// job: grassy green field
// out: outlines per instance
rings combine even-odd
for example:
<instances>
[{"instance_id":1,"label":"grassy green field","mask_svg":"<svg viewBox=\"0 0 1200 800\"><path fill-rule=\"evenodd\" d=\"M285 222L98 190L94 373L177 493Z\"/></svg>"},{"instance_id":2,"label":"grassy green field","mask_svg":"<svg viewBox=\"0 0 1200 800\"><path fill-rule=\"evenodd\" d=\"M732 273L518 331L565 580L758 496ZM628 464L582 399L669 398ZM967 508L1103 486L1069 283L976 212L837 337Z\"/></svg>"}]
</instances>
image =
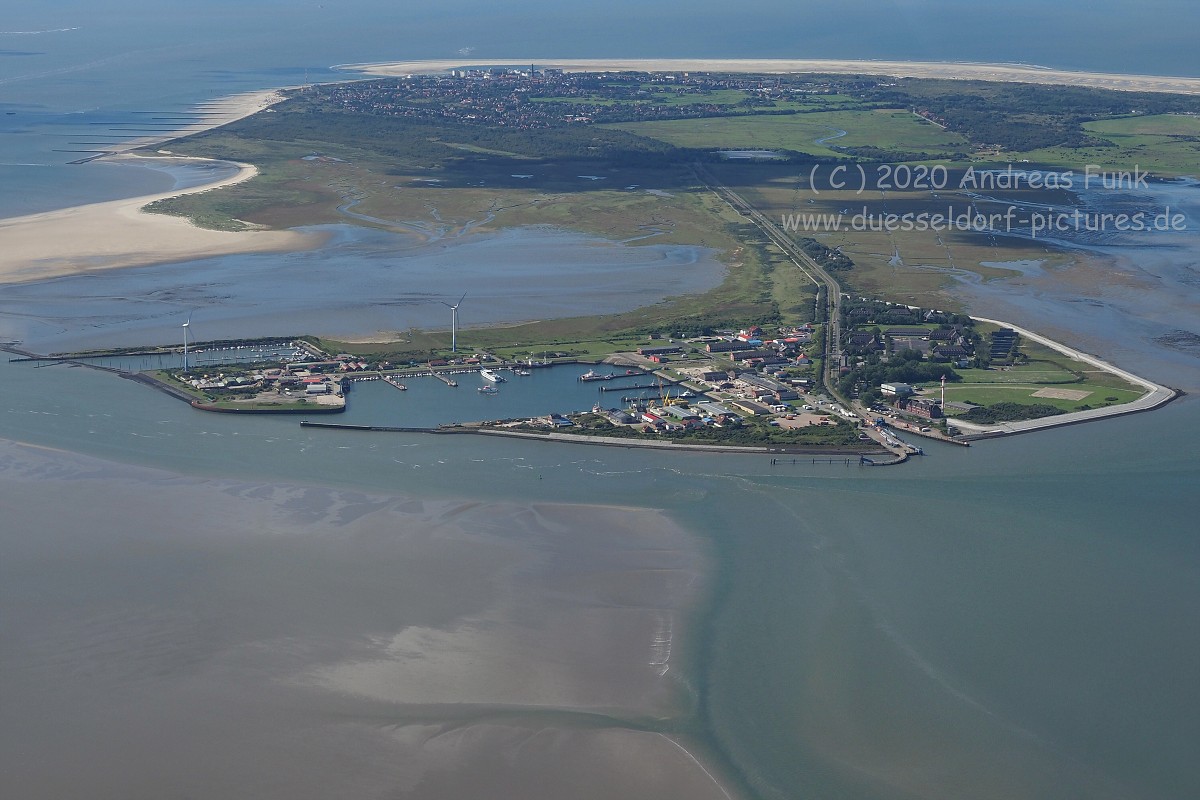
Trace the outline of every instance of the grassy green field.
<instances>
[{"instance_id":1,"label":"grassy green field","mask_svg":"<svg viewBox=\"0 0 1200 800\"><path fill-rule=\"evenodd\" d=\"M592 158L590 145L567 157L543 157L539 150L545 132L472 139L470 129L370 120L391 132L386 137L359 130L358 121L296 113L266 114L168 146L177 153L240 160L260 166L260 177L236 186L161 202L153 210L191 217L203 226L232 229L287 227L349 221L424 238L437 228L447 235L525 225L555 225L635 244L692 244L715 248L730 271L719 289L615 316L546 321L496 329L463 332L468 344L514 356L548 346L592 359L629 346L631 339L653 329L675 331L716 319L746 323L768 317L792 324L811 321L815 287L760 232L705 190L681 155L671 161L660 144L635 153L636 159ZM626 123L590 129L585 145L631 132L683 147L779 148L825 156L845 155L838 147L946 154L969 149L964 139L903 110L821 110L860 103L848 96L812 95L775 105L775 109L803 108L806 113ZM992 280L1017 275L1002 262L1035 259L1054 265L1078 256L1048 251L1037 243L979 235L842 230L813 237L850 255L856 267L838 277L849 291L950 310L960 307L952 290L957 279ZM807 164L711 164L712 172L770 217L799 212L944 210L949 197L929 192L823 192L819 197L802 187ZM1175 115L1090 122L1090 131L1168 160L1198 162L1191 141L1200 119ZM645 96L656 102L738 104L750 95L737 89L682 95L654 88ZM442 333L411 332L403 347L412 352L435 351L446 346ZM1030 355L1050 363L1040 381L1061 382L1074 373L1050 354ZM380 346L339 344L337 350L374 353ZM1076 162L1089 157L1087 149L1071 153ZM848 135L816 144L841 129ZM1110 378L1086 375L1101 384Z\"/></svg>"},{"instance_id":2,"label":"grassy green field","mask_svg":"<svg viewBox=\"0 0 1200 800\"><path fill-rule=\"evenodd\" d=\"M1134 165L1162 176L1200 175L1200 116L1168 115L1137 116L1086 123L1082 127L1095 137L1108 141L1112 145L1080 148L1052 148L1021 153L1013 156L1080 170L1087 163L1118 170L1132 170Z\"/></svg>"},{"instance_id":3,"label":"grassy green field","mask_svg":"<svg viewBox=\"0 0 1200 800\"><path fill-rule=\"evenodd\" d=\"M813 94L786 100L763 100L758 94L736 89L718 89L701 92L687 92L681 93L668 89L656 87L645 87L635 99L621 100L596 94L564 97L531 97L530 102L602 106L610 106L620 104L640 104L671 107L680 107L692 105L711 105L732 107L749 101L749 105L743 106L744 110L754 109L758 111L791 111L810 112L826 110L836 110L864 105L858 98L834 94Z\"/></svg>"},{"instance_id":4,"label":"grassy green field","mask_svg":"<svg viewBox=\"0 0 1200 800\"><path fill-rule=\"evenodd\" d=\"M1132 401L1143 395L1145 390L1116 375L1079 361L1038 343L1022 338L1020 351L1029 357L1029 362L1007 367L959 370L962 383L946 384L946 401L989 405L1002 402L1051 405L1065 411L1075 411L1085 407L1098 408ZM1051 391L1086 392L1086 396L1077 399L1070 397L1035 397L1034 393L1047 389ZM940 385L931 383L923 385L927 396L940 396ZM980 323L978 329L982 334L992 330L995 326Z\"/></svg>"},{"instance_id":5,"label":"grassy green field","mask_svg":"<svg viewBox=\"0 0 1200 800\"><path fill-rule=\"evenodd\" d=\"M431 167L395 153L396 141L377 151L327 137L318 125L293 130L280 114L257 122L254 136L245 135L235 127L170 144L175 153L248 161L260 166L260 177L221 191L190 195L156 204L154 210L186 216L214 227L258 226L276 228L349 221L424 238L437 228L446 236L526 225L561 226L636 245L679 243L713 248L730 269L722 286L702 294L676 298L625 314L544 321L504 328L464 332L470 347L490 348L510 343L522 356L531 347L575 345L588 357L604 356L603 339L614 334L653 329L684 330L700 321L743 324L776 314L769 262L756 230L701 185L687 165L632 165L607 161L553 160L519 161L490 154L464 156L445 147L445 160ZM446 346L440 333L412 332L397 351L430 352ZM341 352L380 352L379 345L338 345ZM342 211L350 204L356 217L350 219Z\"/></svg>"},{"instance_id":6,"label":"grassy green field","mask_svg":"<svg viewBox=\"0 0 1200 800\"><path fill-rule=\"evenodd\" d=\"M613 127L682 147L714 149L718 148L781 149L821 156L843 155L836 147L871 146L886 150L922 151L934 156L960 152L967 146L964 139L903 110L872 110L868 111L832 111L778 116L732 117L617 123ZM818 140L826 139L841 130L847 134L818 145Z\"/></svg>"},{"instance_id":7,"label":"grassy green field","mask_svg":"<svg viewBox=\"0 0 1200 800\"><path fill-rule=\"evenodd\" d=\"M1168 136L1200 136L1200 115L1168 114L1138 116L1098 121L1085 124L1085 130L1105 136L1124 136L1145 135Z\"/></svg>"},{"instance_id":8,"label":"grassy green field","mask_svg":"<svg viewBox=\"0 0 1200 800\"><path fill-rule=\"evenodd\" d=\"M1062 384L1076 382L1081 375L1053 362L1031 361L1032 362L1011 367L984 369L967 369L959 371L965 384Z\"/></svg>"},{"instance_id":9,"label":"grassy green field","mask_svg":"<svg viewBox=\"0 0 1200 800\"><path fill-rule=\"evenodd\" d=\"M1067 388L1089 393L1085 398L1073 399L1033 396L1045 387L1036 384L1012 385L975 384L947 385L945 395L947 402L971 403L985 406L1003 402L1052 405L1064 411L1073 411L1088 408L1098 408L1132 401L1141 396L1142 392L1115 388L1089 383L1070 384ZM929 396L938 396L939 389L929 386ZM950 416L960 413L948 408Z\"/></svg>"},{"instance_id":10,"label":"grassy green field","mask_svg":"<svg viewBox=\"0 0 1200 800\"><path fill-rule=\"evenodd\" d=\"M1038 242L979 234L912 230L908 231L850 230L849 218L857 214L945 213L951 203L963 210L970 204L952 192L851 190L833 191L826 189L814 194L808 187L808 169L789 164L747 164L723 163L708 166L709 171L775 222L794 214L829 215L845 214L846 222L840 231L795 232L796 238L813 238L830 248L839 248L856 263L852 270L837 275L849 291L929 307L957 309L960 302L952 291L960 275L970 280L991 280L1015 277L1019 272L1003 267L1004 262L1038 260L1052 266L1069 261L1073 255L1048 250Z\"/></svg>"},{"instance_id":11,"label":"grassy green field","mask_svg":"<svg viewBox=\"0 0 1200 800\"><path fill-rule=\"evenodd\" d=\"M682 106L702 104L733 106L751 97L747 92L735 89L722 89L699 92L678 93L667 90L646 89L632 101L618 100L597 95L578 97L531 97L532 102L548 102L574 104L603 105L611 105L628 102L652 104L662 106Z\"/></svg>"}]
</instances>

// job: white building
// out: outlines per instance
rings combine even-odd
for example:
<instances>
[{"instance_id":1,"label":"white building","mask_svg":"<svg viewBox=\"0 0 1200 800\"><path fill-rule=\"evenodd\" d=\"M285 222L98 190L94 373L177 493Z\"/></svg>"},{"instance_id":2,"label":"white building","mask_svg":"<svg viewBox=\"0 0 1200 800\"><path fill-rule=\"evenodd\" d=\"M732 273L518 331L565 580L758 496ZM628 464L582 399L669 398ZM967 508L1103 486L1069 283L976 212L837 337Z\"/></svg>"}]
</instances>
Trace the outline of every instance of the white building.
<instances>
[{"instance_id":1,"label":"white building","mask_svg":"<svg viewBox=\"0 0 1200 800\"><path fill-rule=\"evenodd\" d=\"M879 386L883 395L901 397L911 395L914 391L911 386L905 383L883 383Z\"/></svg>"}]
</instances>

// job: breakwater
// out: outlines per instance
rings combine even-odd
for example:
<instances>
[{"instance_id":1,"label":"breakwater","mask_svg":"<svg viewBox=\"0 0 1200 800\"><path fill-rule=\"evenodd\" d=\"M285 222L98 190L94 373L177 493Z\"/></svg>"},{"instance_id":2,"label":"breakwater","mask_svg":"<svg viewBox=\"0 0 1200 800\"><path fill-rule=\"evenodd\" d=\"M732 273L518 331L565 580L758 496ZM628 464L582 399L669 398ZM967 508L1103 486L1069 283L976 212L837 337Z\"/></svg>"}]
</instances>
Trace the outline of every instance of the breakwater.
<instances>
[{"instance_id":1,"label":"breakwater","mask_svg":"<svg viewBox=\"0 0 1200 800\"><path fill-rule=\"evenodd\" d=\"M774 446L756 446L716 445L658 440L572 434L553 431L533 431L491 428L474 425L458 425L439 427L377 426L319 422L304 420L299 423L303 427L365 432L379 432L448 435L468 434L613 447L718 453L760 454L765 455L784 454L858 459L862 456L889 455L892 459L873 463L879 465L902 463L906 458L898 459L886 451L874 450L866 452L856 450L850 451L834 447Z\"/></svg>"}]
</instances>

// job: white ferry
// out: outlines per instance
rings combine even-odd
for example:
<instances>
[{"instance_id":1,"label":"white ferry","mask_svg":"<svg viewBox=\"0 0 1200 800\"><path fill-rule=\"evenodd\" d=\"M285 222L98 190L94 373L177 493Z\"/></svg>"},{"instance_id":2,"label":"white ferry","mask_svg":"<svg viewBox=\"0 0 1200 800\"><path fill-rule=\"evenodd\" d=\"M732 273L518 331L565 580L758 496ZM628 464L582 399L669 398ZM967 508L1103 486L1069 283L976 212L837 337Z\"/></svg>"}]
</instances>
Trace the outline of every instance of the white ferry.
<instances>
[{"instance_id":1,"label":"white ferry","mask_svg":"<svg viewBox=\"0 0 1200 800\"><path fill-rule=\"evenodd\" d=\"M505 382L506 379L491 370L484 368L480 368L480 375L486 380L492 383L496 383Z\"/></svg>"}]
</instances>

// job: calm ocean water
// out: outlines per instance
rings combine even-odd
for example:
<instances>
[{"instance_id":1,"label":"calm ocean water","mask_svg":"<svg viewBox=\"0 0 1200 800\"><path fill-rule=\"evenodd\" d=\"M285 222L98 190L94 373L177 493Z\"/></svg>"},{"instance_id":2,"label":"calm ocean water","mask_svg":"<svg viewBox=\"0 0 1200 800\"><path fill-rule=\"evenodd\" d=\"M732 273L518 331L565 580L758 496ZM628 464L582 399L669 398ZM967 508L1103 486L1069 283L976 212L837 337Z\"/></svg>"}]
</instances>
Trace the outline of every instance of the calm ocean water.
<instances>
[{"instance_id":1,"label":"calm ocean water","mask_svg":"<svg viewBox=\"0 0 1200 800\"><path fill-rule=\"evenodd\" d=\"M598 8L577 8L546 0L501 6L474 0L443 7L362 0L346 3L235 3L218 0L151 9L129 0L102 3L65 2L8 7L0 34L0 186L0 216L9 216L164 187L151 173L129 170L115 177L102 167L58 169L81 154L56 151L84 149L105 136L120 136L137 126L161 126L148 112L175 115L196 103L242 91L346 78L333 65L385 60L470 57L808 57L1016 62L1071 69L1177 75L1198 74L1190 38L1200 26L1200 7L1188 2L1155 3L1151 13L1124 0L1099 0L1082 9L1023 0L990 8L948 0L880 4L871 0L853 0L835 5L751 2L731 11L726 3L647 4L624 0Z\"/></svg>"},{"instance_id":2,"label":"calm ocean water","mask_svg":"<svg viewBox=\"0 0 1200 800\"><path fill-rule=\"evenodd\" d=\"M487 501L594 502L665 508L717 552L712 603L698 610L678 666L703 699L703 712L683 728L718 759L713 763L765 797L906 797L970 785L961 797L1182 797L1200 785L1197 759L1200 647L1195 628L1200 542L1195 535L1198 431L1195 403L1178 403L1158 412L962 449L943 447L902 468L872 469L825 464L773 467L765 457L713 457L452 437L378 435L301 429L294 418L245 418L201 413L143 387L89 370L0 364L0 385L6 386L0 437L203 476ZM494 407L467 384L456 390L421 383L404 393L377 384L353 390L353 422L407 424L436 420L451 407L483 417L508 410L524 387L504 387ZM220 586L230 597L229 615L272 602L250 583ZM563 410L588 403L570 380L545 396ZM10 604L8 635L27 638L26 619L38 605ZM164 545L157 554L166 569L188 561L186 545ZM123 511L131 527L155 526L132 505ZM121 587L92 582L87 591L121 597ZM77 536L106 542L105 532L80 530ZM259 680L230 666L231 681ZM31 565L12 563L25 586ZM117 784L102 783L96 796L111 796ZM46 502L32 490L25 502Z\"/></svg>"},{"instance_id":3,"label":"calm ocean water","mask_svg":"<svg viewBox=\"0 0 1200 800\"><path fill-rule=\"evenodd\" d=\"M538 499L663 507L713 547L717 557L710 602L698 611L683 667L702 702L687 731L716 755L713 763L762 797L1128 797L1172 799L1200 795L1200 540L1196 536L1200 404L1187 397L1158 412L963 448L940 448L903 468L868 470L829 465L771 467L767 459L668 454L445 437L373 437L300 429L294 420L207 415L113 376L61 367L39 369L0 362L0 437L183 473L483 500ZM1200 21L1195 4L1163 3L1135 17L1129 3L1097 2L1083 11L1022 1L990 12L953 2L815 5L699 3L574 9L550 2L503 8L474 1L443 11L386 4L200 3L156 11L122 0L99 7L79 1L8 9L0 46L0 216L170 188L177 175L106 165L66 167L64 150L87 134L232 92L334 78L330 64L387 59L542 53L549 56L789 56L999 60L1098 70L1196 74L1191 38ZM1200 388L1196 354L1161 348L1152 338L1166 328L1196 328L1198 248L1193 237L1175 247L1117 252L1161 279L1084 305L1069 288L1026 287L1001 296L994 287L963 287L975 310L1076 337L1089 348L1172 386ZM84 334L100 315L96 297L0 287L4 308L55 319L64 337ZM430 415L446 396L424 386L406 393L364 387L358 414L392 414L406 401ZM115 735L139 697L90 698ZM22 742L22 728L73 724L68 715L39 721L4 719L4 742ZM249 579L229 590L229 614L245 614L245 597L268 602ZM35 618L16 603L3 616L0 639ZM187 564L186 544L144 558ZM93 796L128 796L128 784L114 778ZM178 698L180 725L204 699ZM67 673L95 677L97 664L69 664ZM75 596L48 577L45 593ZM62 754L21 752L25 761ZM131 524L155 524L129 509Z\"/></svg>"},{"instance_id":4,"label":"calm ocean water","mask_svg":"<svg viewBox=\"0 0 1200 800\"><path fill-rule=\"evenodd\" d=\"M725 268L707 248L676 245L627 246L590 236L537 226L423 243L410 236L351 225L326 225L312 229L329 238L319 249L281 254L238 255L77 276L6 288L0 295L0 340L19 340L38 353L175 341L180 323L192 316L198 338L255 337L308 333L346 339L400 334L412 328L438 329L449 325L445 303L467 292L459 318L464 327L625 311L672 296L706 290L721 282Z\"/></svg>"}]
</instances>

